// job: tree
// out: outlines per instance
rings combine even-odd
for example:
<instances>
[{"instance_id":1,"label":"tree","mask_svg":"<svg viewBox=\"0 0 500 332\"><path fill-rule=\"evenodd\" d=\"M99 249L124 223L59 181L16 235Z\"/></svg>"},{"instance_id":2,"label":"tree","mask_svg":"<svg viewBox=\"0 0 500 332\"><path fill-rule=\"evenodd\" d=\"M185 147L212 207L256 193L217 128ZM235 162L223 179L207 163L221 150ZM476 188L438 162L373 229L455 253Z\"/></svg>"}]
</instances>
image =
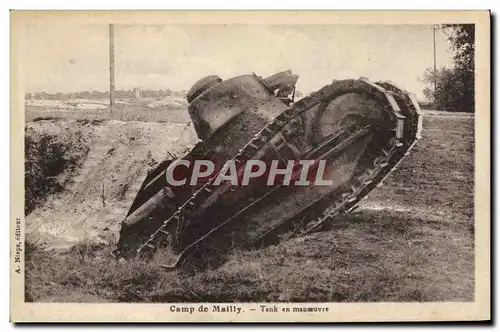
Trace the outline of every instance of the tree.
<instances>
[{"instance_id":1,"label":"tree","mask_svg":"<svg viewBox=\"0 0 500 332\"><path fill-rule=\"evenodd\" d=\"M454 60L453 68L448 68L442 67L434 73L432 69L427 69L424 74L423 81L428 85L424 90L425 96L431 100L437 109L448 110L453 110L465 112L474 112L474 80L475 28L473 24L455 24L451 25L443 25L439 28L446 33L451 50L454 54L453 60ZM436 78L436 89L434 89L434 78Z\"/></svg>"},{"instance_id":2,"label":"tree","mask_svg":"<svg viewBox=\"0 0 500 332\"><path fill-rule=\"evenodd\" d=\"M454 53L454 62L455 68L462 70L472 75L474 74L474 65L475 43L475 28L474 24L455 24L453 25L444 25L441 27L447 35L451 48Z\"/></svg>"}]
</instances>

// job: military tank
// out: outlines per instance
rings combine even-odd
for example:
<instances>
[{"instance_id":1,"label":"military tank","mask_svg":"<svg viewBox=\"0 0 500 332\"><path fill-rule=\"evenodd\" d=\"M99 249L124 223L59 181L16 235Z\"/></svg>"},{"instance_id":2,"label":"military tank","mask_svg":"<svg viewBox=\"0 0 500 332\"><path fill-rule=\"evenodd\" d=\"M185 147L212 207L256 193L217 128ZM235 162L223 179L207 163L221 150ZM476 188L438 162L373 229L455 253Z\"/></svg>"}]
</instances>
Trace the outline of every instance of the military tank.
<instances>
[{"instance_id":1,"label":"military tank","mask_svg":"<svg viewBox=\"0 0 500 332\"><path fill-rule=\"evenodd\" d=\"M208 76L196 82L187 94L188 110L193 125L200 140L186 155L180 158L173 156L162 162L147 175L122 224L117 252L121 256L128 257L138 255L157 258L166 268L177 268L194 253L208 246L262 246L319 230L340 214L349 212L385 178L410 151L420 136L422 122L418 105L412 95L387 82L372 82L365 78L337 80L296 102L295 89L298 77L289 70L264 78L252 73L224 80L217 76ZM196 165L198 161L208 168L209 160L213 165L211 172ZM313 181L314 173L321 168L321 181ZM271 166L263 171L254 169L258 165ZM237 175L226 176L231 168ZM246 184L237 180L246 178ZM245 175L249 169L251 176Z\"/></svg>"}]
</instances>

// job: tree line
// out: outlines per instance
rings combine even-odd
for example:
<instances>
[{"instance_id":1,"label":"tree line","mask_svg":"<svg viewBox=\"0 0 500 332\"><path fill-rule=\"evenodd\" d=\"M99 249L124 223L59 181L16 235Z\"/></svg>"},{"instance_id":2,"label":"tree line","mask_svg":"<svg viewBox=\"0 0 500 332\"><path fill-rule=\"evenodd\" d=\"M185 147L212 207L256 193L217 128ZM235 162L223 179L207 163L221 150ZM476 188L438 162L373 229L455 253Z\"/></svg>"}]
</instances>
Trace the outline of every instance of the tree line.
<instances>
[{"instance_id":1,"label":"tree line","mask_svg":"<svg viewBox=\"0 0 500 332\"><path fill-rule=\"evenodd\" d=\"M471 112L475 112L475 95L474 82L475 74L474 70L475 38L475 28L474 24L452 24L438 26L446 35L450 48L453 53L453 65L451 68L445 67L440 67L434 72L434 68L429 68L424 72L423 77L426 87L423 92L426 97L431 101L436 109L448 111Z\"/></svg>"}]
</instances>

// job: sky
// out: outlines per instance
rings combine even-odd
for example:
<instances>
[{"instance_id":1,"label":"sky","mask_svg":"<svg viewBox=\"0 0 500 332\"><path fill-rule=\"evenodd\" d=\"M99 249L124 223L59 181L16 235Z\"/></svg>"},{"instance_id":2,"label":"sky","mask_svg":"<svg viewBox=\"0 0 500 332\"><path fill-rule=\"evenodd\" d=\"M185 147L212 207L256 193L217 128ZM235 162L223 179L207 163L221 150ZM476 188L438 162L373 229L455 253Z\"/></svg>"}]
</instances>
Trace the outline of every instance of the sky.
<instances>
[{"instance_id":1,"label":"sky","mask_svg":"<svg viewBox=\"0 0 500 332\"><path fill-rule=\"evenodd\" d=\"M289 69L300 76L297 86L298 90L306 93L314 91L336 79L367 77L372 80L388 80L424 99L421 77L425 69L433 67L433 46L432 27L427 25L331 25L190 25L176 26L144 25L115 25L115 73L116 89L155 89L188 90L194 82L205 76L215 74L224 79L253 72L263 77ZM109 49L108 26L99 24L79 24L62 26L54 24L33 24L27 26L24 40L24 56L25 88L26 92L74 92L88 90L108 91L109 87ZM436 61L438 67L452 65L452 56L444 34L438 30L436 34Z\"/></svg>"}]
</instances>

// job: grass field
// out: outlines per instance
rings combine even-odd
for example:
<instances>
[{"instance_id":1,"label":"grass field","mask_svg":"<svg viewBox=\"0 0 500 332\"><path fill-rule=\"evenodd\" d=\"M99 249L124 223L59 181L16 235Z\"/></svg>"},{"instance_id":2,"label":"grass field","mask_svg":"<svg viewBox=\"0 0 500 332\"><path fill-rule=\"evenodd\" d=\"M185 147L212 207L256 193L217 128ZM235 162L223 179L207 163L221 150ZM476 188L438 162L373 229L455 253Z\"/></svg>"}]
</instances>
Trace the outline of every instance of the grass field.
<instances>
[{"instance_id":1,"label":"grass field","mask_svg":"<svg viewBox=\"0 0 500 332\"><path fill-rule=\"evenodd\" d=\"M474 301L474 157L474 118L470 116L448 116L433 115L425 117L423 138L395 171L385 180L385 185L375 190L356 211L336 219L327 231L316 233L258 250L234 252L222 266L198 272L189 267L170 273L152 263L141 261L118 261L110 254L114 247L82 243L67 251L45 251L37 245L28 244L26 248L26 300L40 302L191 302L206 301L223 302L260 301L334 302L379 301Z\"/></svg>"}]
</instances>

